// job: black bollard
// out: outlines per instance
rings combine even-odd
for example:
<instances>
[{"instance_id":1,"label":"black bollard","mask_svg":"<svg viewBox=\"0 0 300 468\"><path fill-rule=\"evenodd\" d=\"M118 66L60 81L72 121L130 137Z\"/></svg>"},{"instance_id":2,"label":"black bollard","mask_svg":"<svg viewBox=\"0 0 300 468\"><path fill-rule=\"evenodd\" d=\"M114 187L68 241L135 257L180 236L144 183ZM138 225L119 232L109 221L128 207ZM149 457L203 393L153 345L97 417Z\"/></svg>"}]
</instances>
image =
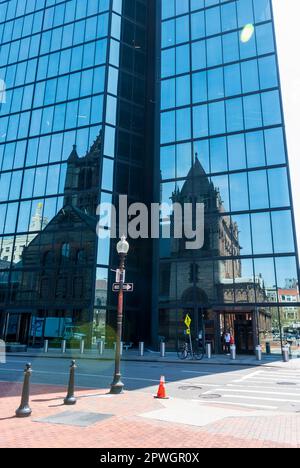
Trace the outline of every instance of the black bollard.
<instances>
[{"instance_id":1,"label":"black bollard","mask_svg":"<svg viewBox=\"0 0 300 468\"><path fill-rule=\"evenodd\" d=\"M29 405L30 383L30 378L32 373L31 364L27 363L24 372L24 381L23 385L21 402L20 406L16 411L16 417L21 418L29 417L31 415L32 411Z\"/></svg>"},{"instance_id":2,"label":"black bollard","mask_svg":"<svg viewBox=\"0 0 300 468\"><path fill-rule=\"evenodd\" d=\"M64 400L64 404L67 405L75 405L77 401L74 395L75 376L75 372L76 366L75 360L72 360L70 370L70 375L69 379L68 392L66 397Z\"/></svg>"}]
</instances>

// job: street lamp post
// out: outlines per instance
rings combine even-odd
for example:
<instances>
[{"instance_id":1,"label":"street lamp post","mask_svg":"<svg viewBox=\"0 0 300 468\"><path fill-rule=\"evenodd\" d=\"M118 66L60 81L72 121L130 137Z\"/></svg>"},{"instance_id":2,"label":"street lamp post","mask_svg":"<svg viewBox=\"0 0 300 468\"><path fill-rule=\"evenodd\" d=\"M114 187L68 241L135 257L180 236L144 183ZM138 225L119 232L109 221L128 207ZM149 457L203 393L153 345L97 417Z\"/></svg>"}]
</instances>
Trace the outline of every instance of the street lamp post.
<instances>
[{"instance_id":1,"label":"street lamp post","mask_svg":"<svg viewBox=\"0 0 300 468\"><path fill-rule=\"evenodd\" d=\"M123 288L124 282L125 260L129 250L129 245L124 235L121 239L117 245L117 251L119 255L120 260L120 264L119 268L120 272L120 287L118 295L117 327L116 351L115 356L115 370L114 379L111 385L110 394L119 394L123 393L124 384L121 379L121 346L122 336L123 314L123 294L124 296Z\"/></svg>"}]
</instances>

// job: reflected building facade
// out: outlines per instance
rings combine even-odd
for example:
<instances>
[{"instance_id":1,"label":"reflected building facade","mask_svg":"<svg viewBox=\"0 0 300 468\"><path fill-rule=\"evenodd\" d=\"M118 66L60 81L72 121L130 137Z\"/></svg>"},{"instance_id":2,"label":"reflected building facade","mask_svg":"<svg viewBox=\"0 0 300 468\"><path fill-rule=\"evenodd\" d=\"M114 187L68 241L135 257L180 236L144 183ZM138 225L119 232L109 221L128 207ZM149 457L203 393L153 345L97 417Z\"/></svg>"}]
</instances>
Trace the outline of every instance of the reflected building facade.
<instances>
[{"instance_id":1,"label":"reflected building facade","mask_svg":"<svg viewBox=\"0 0 300 468\"><path fill-rule=\"evenodd\" d=\"M221 334L229 328L234 335L240 352L252 352L260 337L284 316L292 317L299 304L298 262L272 11L270 0L70 0L11 0L0 3L0 79L5 85L5 98L0 101L0 339L22 343L42 344L44 338L62 338L64 334L86 336L90 345L103 336L109 344L114 342L116 326L116 297L111 291L118 260L114 240L96 238L97 208L100 202L118 204L118 195L128 195L128 202L200 202L205 204L205 240L203 249L191 251L185 249L185 242L177 239L131 239L127 267L127 279L135 284L135 292L125 297L124 341L136 343L141 340L156 346L163 335L172 349L184 330L183 319L187 312L191 315L194 336L204 332L216 351L222 351ZM175 223L170 210L168 224Z\"/></svg>"},{"instance_id":2,"label":"reflected building facade","mask_svg":"<svg viewBox=\"0 0 300 468\"><path fill-rule=\"evenodd\" d=\"M147 67L150 32L150 8L145 0L68 0L52 2L46 0L2 1L0 12L0 78L5 85L6 99L1 99L0 120L0 260L0 337L7 341L41 345L44 338L60 339L64 336L84 335L90 345L102 336L113 342L116 325L116 296L110 292L113 279L110 269L119 263L115 253L115 241L97 240L97 207L100 202L115 202L120 194L127 194L131 200L145 200L146 184L142 184L147 166L145 155L150 149L144 116L148 104L147 95L150 84L147 74ZM138 334L145 340L149 319L145 304L150 301L137 285L137 293L126 305L126 332L129 341ZM141 246L132 244L133 260L128 262L128 273L141 284L147 270L144 258L138 254Z\"/></svg>"},{"instance_id":3,"label":"reflected building facade","mask_svg":"<svg viewBox=\"0 0 300 468\"><path fill-rule=\"evenodd\" d=\"M278 322L286 312L282 305L282 290L289 278L298 278L298 263L281 97L271 0L237 0L231 1L207 0L162 0L160 35L160 82L157 88L157 98L160 103L160 138L157 142L161 171L160 188L156 187L156 196L166 204L176 195L176 200L205 203L205 246L200 251L186 251L177 240L170 243L162 239L157 254L157 270L159 274L159 292L157 320L162 335L175 346L177 339L183 336L185 314L190 313L194 336L204 332L216 351L222 351L222 334L228 330L234 335L239 353L251 353L272 328L278 328Z\"/></svg>"}]
</instances>

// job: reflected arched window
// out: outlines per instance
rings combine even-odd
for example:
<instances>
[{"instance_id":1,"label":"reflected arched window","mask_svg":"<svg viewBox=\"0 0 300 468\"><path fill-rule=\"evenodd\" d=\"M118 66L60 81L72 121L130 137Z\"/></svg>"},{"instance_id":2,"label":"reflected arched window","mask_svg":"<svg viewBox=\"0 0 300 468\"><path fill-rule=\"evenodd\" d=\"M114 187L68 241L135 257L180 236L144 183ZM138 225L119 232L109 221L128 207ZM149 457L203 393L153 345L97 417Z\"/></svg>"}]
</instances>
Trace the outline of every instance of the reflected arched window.
<instances>
[{"instance_id":1,"label":"reflected arched window","mask_svg":"<svg viewBox=\"0 0 300 468\"><path fill-rule=\"evenodd\" d=\"M43 256L42 261L43 266L51 266L53 264L54 260L54 256L53 251L46 251Z\"/></svg>"},{"instance_id":2,"label":"reflected arched window","mask_svg":"<svg viewBox=\"0 0 300 468\"><path fill-rule=\"evenodd\" d=\"M62 262L64 262L70 259L71 252L71 248L69 243L64 243L61 248L61 258Z\"/></svg>"},{"instance_id":3,"label":"reflected arched window","mask_svg":"<svg viewBox=\"0 0 300 468\"><path fill-rule=\"evenodd\" d=\"M77 265L81 265L85 264L86 260L86 254L84 249L80 249L82 250L78 250L76 256L76 263Z\"/></svg>"}]
</instances>

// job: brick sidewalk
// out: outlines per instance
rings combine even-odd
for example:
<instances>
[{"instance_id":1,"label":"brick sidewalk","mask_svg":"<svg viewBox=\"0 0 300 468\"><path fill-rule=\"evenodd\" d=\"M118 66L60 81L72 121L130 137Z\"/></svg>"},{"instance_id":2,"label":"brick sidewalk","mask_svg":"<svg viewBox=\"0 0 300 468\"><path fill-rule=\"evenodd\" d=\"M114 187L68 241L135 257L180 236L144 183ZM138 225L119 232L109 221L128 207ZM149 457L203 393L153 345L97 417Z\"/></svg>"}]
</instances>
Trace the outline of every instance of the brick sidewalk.
<instances>
[{"instance_id":1,"label":"brick sidewalk","mask_svg":"<svg viewBox=\"0 0 300 468\"><path fill-rule=\"evenodd\" d=\"M76 407L66 407L61 404L66 390L58 387L31 385L31 398L32 418L16 419L14 413L20 402L21 385L14 383L0 383L0 448L24 447L59 448L75 447L82 448L221 448L247 448L285 448L300 447L300 415L287 414L280 416L261 417L253 416L238 418L228 418L201 428L147 419L139 415L147 412L157 410L163 407L161 402L142 392L128 392L120 396L107 396L104 391L87 390L77 392L78 402ZM111 418L86 428L46 423L35 421L66 411L82 411L92 413L113 414Z\"/></svg>"}]
</instances>

